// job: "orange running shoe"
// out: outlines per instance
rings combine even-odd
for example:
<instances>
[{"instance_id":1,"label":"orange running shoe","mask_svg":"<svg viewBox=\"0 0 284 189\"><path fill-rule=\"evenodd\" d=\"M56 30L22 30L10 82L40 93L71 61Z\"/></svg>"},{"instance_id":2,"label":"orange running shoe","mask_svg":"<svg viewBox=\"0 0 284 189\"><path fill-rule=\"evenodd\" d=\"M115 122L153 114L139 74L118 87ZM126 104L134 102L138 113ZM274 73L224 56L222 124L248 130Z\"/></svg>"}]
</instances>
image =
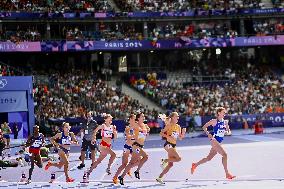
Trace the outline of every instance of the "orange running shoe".
<instances>
[{"instance_id":1,"label":"orange running shoe","mask_svg":"<svg viewBox=\"0 0 284 189\"><path fill-rule=\"evenodd\" d=\"M117 177L113 177L113 182L114 184L118 184L119 182L118 178Z\"/></svg>"},{"instance_id":2,"label":"orange running shoe","mask_svg":"<svg viewBox=\"0 0 284 189\"><path fill-rule=\"evenodd\" d=\"M68 177L70 178L65 179L67 180L65 181L69 183L70 182L74 182L75 180L75 179Z\"/></svg>"},{"instance_id":3,"label":"orange running shoe","mask_svg":"<svg viewBox=\"0 0 284 189\"><path fill-rule=\"evenodd\" d=\"M192 175L197 167L195 163L192 163L191 172Z\"/></svg>"},{"instance_id":4,"label":"orange running shoe","mask_svg":"<svg viewBox=\"0 0 284 189\"><path fill-rule=\"evenodd\" d=\"M51 165L51 162L49 160L45 167L46 172L47 171Z\"/></svg>"},{"instance_id":5,"label":"orange running shoe","mask_svg":"<svg viewBox=\"0 0 284 189\"><path fill-rule=\"evenodd\" d=\"M132 177L131 171L128 171L127 175L131 177Z\"/></svg>"},{"instance_id":6,"label":"orange running shoe","mask_svg":"<svg viewBox=\"0 0 284 189\"><path fill-rule=\"evenodd\" d=\"M226 178L231 180L232 179L236 178L237 177L230 174L228 174L227 173Z\"/></svg>"}]
</instances>

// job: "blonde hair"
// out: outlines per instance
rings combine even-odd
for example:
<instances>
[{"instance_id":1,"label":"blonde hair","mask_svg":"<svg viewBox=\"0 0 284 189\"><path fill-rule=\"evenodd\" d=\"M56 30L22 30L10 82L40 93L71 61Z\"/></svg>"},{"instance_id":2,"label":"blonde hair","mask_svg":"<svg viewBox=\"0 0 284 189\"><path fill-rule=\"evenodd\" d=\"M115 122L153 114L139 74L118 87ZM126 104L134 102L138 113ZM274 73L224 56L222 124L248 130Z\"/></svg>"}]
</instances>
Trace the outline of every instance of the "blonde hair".
<instances>
[{"instance_id":1,"label":"blonde hair","mask_svg":"<svg viewBox=\"0 0 284 189\"><path fill-rule=\"evenodd\" d=\"M217 107L216 110L216 114L219 115L217 114L224 110L227 110L223 107Z\"/></svg>"},{"instance_id":2,"label":"blonde hair","mask_svg":"<svg viewBox=\"0 0 284 189\"><path fill-rule=\"evenodd\" d=\"M105 120L109 118L114 118L110 115L112 114L105 114L104 117Z\"/></svg>"},{"instance_id":3,"label":"blonde hair","mask_svg":"<svg viewBox=\"0 0 284 189\"><path fill-rule=\"evenodd\" d=\"M176 112L172 112L169 116L169 118L171 118L175 116L179 116L180 115Z\"/></svg>"},{"instance_id":4,"label":"blonde hair","mask_svg":"<svg viewBox=\"0 0 284 189\"><path fill-rule=\"evenodd\" d=\"M67 125L70 127L69 123L67 122L63 122L62 125L63 127Z\"/></svg>"}]
</instances>

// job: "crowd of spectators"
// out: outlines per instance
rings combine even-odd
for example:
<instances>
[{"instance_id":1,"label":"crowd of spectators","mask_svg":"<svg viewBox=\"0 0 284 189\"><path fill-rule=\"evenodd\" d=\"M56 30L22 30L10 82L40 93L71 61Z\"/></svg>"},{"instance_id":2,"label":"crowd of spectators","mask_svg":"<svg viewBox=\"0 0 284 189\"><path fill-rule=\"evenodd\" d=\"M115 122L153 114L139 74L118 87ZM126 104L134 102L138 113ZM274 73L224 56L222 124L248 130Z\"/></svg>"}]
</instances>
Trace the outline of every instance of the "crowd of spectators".
<instances>
[{"instance_id":1,"label":"crowd of spectators","mask_svg":"<svg viewBox=\"0 0 284 189\"><path fill-rule=\"evenodd\" d=\"M284 0L271 0L271 1L273 5L273 6L277 8L277 7L282 8L284 8Z\"/></svg>"},{"instance_id":2,"label":"crowd of spectators","mask_svg":"<svg viewBox=\"0 0 284 189\"><path fill-rule=\"evenodd\" d=\"M14 75L14 71L13 70L9 70L11 69L7 66L3 65L0 64L0 76L13 76Z\"/></svg>"},{"instance_id":3,"label":"crowd of spectators","mask_svg":"<svg viewBox=\"0 0 284 189\"><path fill-rule=\"evenodd\" d=\"M253 27L256 34L256 35L260 36L274 34L280 34L284 32L284 20L283 20L269 19L271 20L255 21L254 22Z\"/></svg>"},{"instance_id":4,"label":"crowd of spectators","mask_svg":"<svg viewBox=\"0 0 284 189\"><path fill-rule=\"evenodd\" d=\"M176 1L170 0L166 1L158 0L115 0L116 4L120 7L120 9L126 12L133 11L162 11L160 12L167 11L178 11L201 10L227 10L247 8L265 8L265 4L262 3L261 0L226 0L222 1L218 0L217 1L209 0L182 0Z\"/></svg>"},{"instance_id":5,"label":"crowd of spectators","mask_svg":"<svg viewBox=\"0 0 284 189\"><path fill-rule=\"evenodd\" d=\"M97 30L93 31L89 30L90 31L85 31L82 29L80 30L77 26L73 31L71 28L71 36L78 36L78 35L85 39L105 40L132 40L136 39L141 40L143 39L142 32L143 31L137 30L135 29L134 25L130 24L126 24L122 25L118 24L112 25L105 25L104 23L100 23L100 24ZM65 39L69 40L69 37Z\"/></svg>"},{"instance_id":6,"label":"crowd of spectators","mask_svg":"<svg viewBox=\"0 0 284 189\"><path fill-rule=\"evenodd\" d=\"M224 22L220 23L216 22L203 22L205 23L189 24L174 24L160 25L153 29L154 30L150 32L151 37L158 39L161 38L167 38L186 37L198 38L211 37L233 37L238 36L238 32L233 30L229 27L229 23Z\"/></svg>"},{"instance_id":7,"label":"crowd of spectators","mask_svg":"<svg viewBox=\"0 0 284 189\"><path fill-rule=\"evenodd\" d=\"M16 76L23 75L23 72L17 69L18 68L10 67L10 66L5 64L1 64L1 61L0 64L0 77L3 76Z\"/></svg>"},{"instance_id":8,"label":"crowd of spectators","mask_svg":"<svg viewBox=\"0 0 284 189\"><path fill-rule=\"evenodd\" d=\"M240 36L239 31L232 29L231 22L207 21L206 22L186 23L158 23L154 26L148 27L147 32L143 34L143 30L142 27L137 27L133 24L108 24L100 23L97 28L88 28L86 29L82 26L64 26L59 34L55 31L51 30L51 39L65 39L69 41L80 40L100 40L104 41L119 40L140 40L147 39L151 40L166 39L172 39L186 37L200 39L207 37L235 37ZM42 41L46 35L42 28L38 29L34 28L23 29L18 26L15 31L12 30L6 31L6 29L0 31L0 40L3 41L19 42L28 41ZM284 24L282 19L270 19L268 20L257 20L253 21L253 29L251 30L245 29L244 35L255 35L259 36L268 35L283 34L284 30ZM147 35L143 35L147 33Z\"/></svg>"},{"instance_id":9,"label":"crowd of spectators","mask_svg":"<svg viewBox=\"0 0 284 189\"><path fill-rule=\"evenodd\" d=\"M47 120L51 118L55 119L69 117L83 117L87 111L92 111L94 116L99 116L103 113L110 113L116 118L125 119L129 116L131 112L143 111L148 115L156 115L159 113L154 110L150 110L138 101L133 99L129 96L121 92L118 87L110 86L104 81L99 78L95 75L90 75L79 71L77 72L60 75L58 74L53 74L49 79L48 85L38 83L34 89L34 99L36 103L35 109L37 120Z\"/></svg>"},{"instance_id":10,"label":"crowd of spectators","mask_svg":"<svg viewBox=\"0 0 284 189\"><path fill-rule=\"evenodd\" d=\"M12 31L12 30L7 31L3 30L1 31L0 29L0 41L5 41L17 43L17 42L30 41L40 41L42 36L38 30L33 28L24 30L18 27L17 29Z\"/></svg>"},{"instance_id":11,"label":"crowd of spectators","mask_svg":"<svg viewBox=\"0 0 284 189\"><path fill-rule=\"evenodd\" d=\"M269 67L255 65L244 61L242 64L231 65L228 60L223 64L219 64L216 69L216 63L214 69L214 65L208 65L207 69L202 65L196 65L190 75L202 74L218 76L226 73L226 77L230 78L230 81L222 83L219 82L207 84L201 82L197 83L190 83L184 86L177 77L175 82L171 82L168 80L160 80L156 79L155 74L148 74L146 78L139 78L131 77L130 80L131 85L148 97L152 99L165 108L171 111L177 111L182 114L191 115L215 115L214 107L223 106L227 108L229 114L236 115L260 113L284 112L284 99L282 98L284 94L284 81L276 77L270 69ZM220 70L217 72L211 72L214 70Z\"/></svg>"},{"instance_id":12,"label":"crowd of spectators","mask_svg":"<svg viewBox=\"0 0 284 189\"><path fill-rule=\"evenodd\" d=\"M41 12L58 13L62 13L78 11L86 12L103 11L101 12L111 11L112 9L107 0L53 0L44 1L34 0L3 0L1 1L0 2L0 9L3 11L14 11L35 12Z\"/></svg>"},{"instance_id":13,"label":"crowd of spectators","mask_svg":"<svg viewBox=\"0 0 284 189\"><path fill-rule=\"evenodd\" d=\"M181 0L177 1L171 0L164 1L160 0L116 0L114 1L121 11L125 12L138 11L178 11L201 10L230 10L246 8L265 8L266 5L259 0L215 0L217 1L209 0ZM87 12L101 11L102 12L111 11L115 10L113 8L107 0L50 0L46 1L32 0L2 0L0 3L0 9L6 11L14 11L37 12L60 13L72 12L76 11ZM275 7L279 7L283 6L283 0L271 0L271 4Z\"/></svg>"}]
</instances>

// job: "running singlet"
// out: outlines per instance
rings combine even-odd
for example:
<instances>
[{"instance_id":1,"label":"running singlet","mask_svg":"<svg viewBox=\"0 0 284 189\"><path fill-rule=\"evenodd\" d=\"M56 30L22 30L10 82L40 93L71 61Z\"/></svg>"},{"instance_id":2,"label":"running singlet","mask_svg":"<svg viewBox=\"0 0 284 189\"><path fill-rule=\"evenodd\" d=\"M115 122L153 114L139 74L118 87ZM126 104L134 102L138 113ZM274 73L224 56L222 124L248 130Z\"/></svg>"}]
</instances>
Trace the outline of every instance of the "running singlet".
<instances>
[{"instance_id":1,"label":"running singlet","mask_svg":"<svg viewBox=\"0 0 284 189\"><path fill-rule=\"evenodd\" d=\"M129 134L133 136L134 132L134 129L130 128L132 129L129 129ZM130 140L135 140L135 138L133 137L131 137ZM125 139L127 142L127 138L126 135L128 134L123 135L125 136Z\"/></svg>"},{"instance_id":2,"label":"running singlet","mask_svg":"<svg viewBox=\"0 0 284 189\"><path fill-rule=\"evenodd\" d=\"M178 138L180 130L180 126L176 124L172 126L171 126L169 130L169 131L166 132L170 135L168 136L171 136L176 139Z\"/></svg>"},{"instance_id":3,"label":"running singlet","mask_svg":"<svg viewBox=\"0 0 284 189\"><path fill-rule=\"evenodd\" d=\"M224 119L223 118L220 122L218 119L216 124L213 128L213 137L220 143L222 142L226 131L226 127Z\"/></svg>"},{"instance_id":4,"label":"running singlet","mask_svg":"<svg viewBox=\"0 0 284 189\"><path fill-rule=\"evenodd\" d=\"M59 144L66 145L70 145L71 143L72 138L71 137L69 133L69 136L65 136L63 132L62 131L62 135L60 141L59 139Z\"/></svg>"},{"instance_id":5,"label":"running singlet","mask_svg":"<svg viewBox=\"0 0 284 189\"><path fill-rule=\"evenodd\" d=\"M4 126L2 129L2 133L5 134L9 134L10 132L9 126Z\"/></svg>"},{"instance_id":6,"label":"running singlet","mask_svg":"<svg viewBox=\"0 0 284 189\"><path fill-rule=\"evenodd\" d=\"M33 143L32 144L30 147L30 148L34 148L39 149L40 147L41 149L43 136L40 132L38 137L36 137L32 136Z\"/></svg>"},{"instance_id":7,"label":"running singlet","mask_svg":"<svg viewBox=\"0 0 284 189\"><path fill-rule=\"evenodd\" d=\"M145 130L140 130L138 135L138 139L144 139L145 140L147 135L147 131Z\"/></svg>"},{"instance_id":8,"label":"running singlet","mask_svg":"<svg viewBox=\"0 0 284 189\"><path fill-rule=\"evenodd\" d=\"M113 137L113 126L112 125L109 127L105 127L107 126L103 125L103 128L101 133L102 137L111 138Z\"/></svg>"}]
</instances>

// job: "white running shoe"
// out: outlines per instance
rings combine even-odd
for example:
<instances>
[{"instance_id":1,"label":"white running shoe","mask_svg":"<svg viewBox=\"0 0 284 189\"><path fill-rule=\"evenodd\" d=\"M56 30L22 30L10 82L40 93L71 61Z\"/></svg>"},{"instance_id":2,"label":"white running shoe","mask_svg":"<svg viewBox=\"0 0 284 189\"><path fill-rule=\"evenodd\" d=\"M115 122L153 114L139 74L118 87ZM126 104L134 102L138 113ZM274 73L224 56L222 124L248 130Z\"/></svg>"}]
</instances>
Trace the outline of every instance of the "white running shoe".
<instances>
[{"instance_id":1,"label":"white running shoe","mask_svg":"<svg viewBox=\"0 0 284 189\"><path fill-rule=\"evenodd\" d=\"M156 181L160 183L161 184L165 184L163 180L161 179L163 178L156 178Z\"/></svg>"}]
</instances>

